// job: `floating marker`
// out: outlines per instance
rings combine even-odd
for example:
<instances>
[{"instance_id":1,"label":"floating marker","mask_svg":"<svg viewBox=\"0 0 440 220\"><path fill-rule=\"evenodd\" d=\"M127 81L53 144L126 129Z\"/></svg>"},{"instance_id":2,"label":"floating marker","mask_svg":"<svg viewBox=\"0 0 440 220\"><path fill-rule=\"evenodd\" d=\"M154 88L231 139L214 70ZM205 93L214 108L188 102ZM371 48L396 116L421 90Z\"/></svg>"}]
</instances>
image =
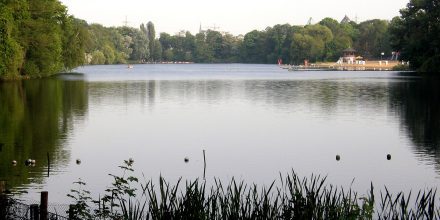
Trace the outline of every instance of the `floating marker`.
<instances>
[{"instance_id":1,"label":"floating marker","mask_svg":"<svg viewBox=\"0 0 440 220\"><path fill-rule=\"evenodd\" d=\"M76 164L79 165L81 164L81 160L80 159L76 159Z\"/></svg>"},{"instance_id":2,"label":"floating marker","mask_svg":"<svg viewBox=\"0 0 440 220\"><path fill-rule=\"evenodd\" d=\"M387 160L391 160L391 154L387 154Z\"/></svg>"},{"instance_id":3,"label":"floating marker","mask_svg":"<svg viewBox=\"0 0 440 220\"><path fill-rule=\"evenodd\" d=\"M17 165L17 161L15 160L13 160L12 163L13 166L16 166Z\"/></svg>"},{"instance_id":4,"label":"floating marker","mask_svg":"<svg viewBox=\"0 0 440 220\"><path fill-rule=\"evenodd\" d=\"M340 161L340 155L336 155L336 160L339 161Z\"/></svg>"},{"instance_id":5,"label":"floating marker","mask_svg":"<svg viewBox=\"0 0 440 220\"><path fill-rule=\"evenodd\" d=\"M185 163L188 163L189 162L189 158L187 157L185 157L184 160Z\"/></svg>"},{"instance_id":6,"label":"floating marker","mask_svg":"<svg viewBox=\"0 0 440 220\"><path fill-rule=\"evenodd\" d=\"M133 158L129 158L129 162L132 163L134 162L134 159Z\"/></svg>"}]
</instances>

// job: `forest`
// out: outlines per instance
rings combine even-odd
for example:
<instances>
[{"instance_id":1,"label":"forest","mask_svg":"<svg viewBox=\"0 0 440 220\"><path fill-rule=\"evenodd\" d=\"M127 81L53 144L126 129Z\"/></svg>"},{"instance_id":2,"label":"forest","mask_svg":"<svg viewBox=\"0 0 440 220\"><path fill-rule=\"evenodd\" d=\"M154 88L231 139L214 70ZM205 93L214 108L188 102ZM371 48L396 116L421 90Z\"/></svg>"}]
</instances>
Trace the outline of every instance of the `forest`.
<instances>
[{"instance_id":1,"label":"forest","mask_svg":"<svg viewBox=\"0 0 440 220\"><path fill-rule=\"evenodd\" d=\"M105 27L99 24L90 24L67 13L67 8L57 0L1 0L0 5L0 79L31 78L48 76L58 73L71 70L81 65L164 62L227 63L250 63L275 64L280 59L286 64L301 64L306 58L311 62L323 61L336 62L344 49L353 48L366 59L390 58L392 51L399 51L402 59L410 62L412 69L424 72L439 72L440 60L439 54L440 43L438 37L440 33L440 13L438 1L430 0L410 1L405 9L401 9L401 17L396 17L390 21L377 19L357 23L346 17L341 21L330 18L325 18L317 23L303 26L296 26L288 24L280 24L261 30L254 30L244 35L235 36L229 33L212 30L201 30L195 34L185 31L173 34L165 33L156 33L154 24L150 21L135 28L126 26L114 27Z\"/></svg>"},{"instance_id":2,"label":"forest","mask_svg":"<svg viewBox=\"0 0 440 220\"><path fill-rule=\"evenodd\" d=\"M90 56L88 62L92 64L109 64L131 62L141 62L180 61L202 63L252 63L275 64L280 57L284 63L298 64L307 59L313 62L318 61L336 61L341 55L343 50L353 47L367 58L374 59L379 57L382 52L391 56L389 22L384 20L370 20L358 24L347 19L341 22L330 18L326 18L318 23L304 26L294 26L287 24L273 26L261 31L255 30L243 35L235 36L228 33L212 30L201 30L195 35L187 31L182 31L173 35L162 33L156 38L154 23L141 24L140 28L124 27L112 27L108 28L98 24L91 24L86 27L91 41L86 51Z\"/></svg>"}]
</instances>

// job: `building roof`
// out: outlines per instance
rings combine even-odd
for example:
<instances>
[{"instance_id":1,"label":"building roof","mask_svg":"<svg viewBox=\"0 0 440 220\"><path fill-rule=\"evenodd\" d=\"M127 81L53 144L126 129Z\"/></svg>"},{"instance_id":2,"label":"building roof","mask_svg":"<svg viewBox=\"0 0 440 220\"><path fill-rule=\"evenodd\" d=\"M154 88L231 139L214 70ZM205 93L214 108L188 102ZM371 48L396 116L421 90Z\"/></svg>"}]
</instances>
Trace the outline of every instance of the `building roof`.
<instances>
[{"instance_id":1,"label":"building roof","mask_svg":"<svg viewBox=\"0 0 440 220\"><path fill-rule=\"evenodd\" d=\"M342 19L341 24L346 24L351 22L351 20L346 14L345 17Z\"/></svg>"}]
</instances>

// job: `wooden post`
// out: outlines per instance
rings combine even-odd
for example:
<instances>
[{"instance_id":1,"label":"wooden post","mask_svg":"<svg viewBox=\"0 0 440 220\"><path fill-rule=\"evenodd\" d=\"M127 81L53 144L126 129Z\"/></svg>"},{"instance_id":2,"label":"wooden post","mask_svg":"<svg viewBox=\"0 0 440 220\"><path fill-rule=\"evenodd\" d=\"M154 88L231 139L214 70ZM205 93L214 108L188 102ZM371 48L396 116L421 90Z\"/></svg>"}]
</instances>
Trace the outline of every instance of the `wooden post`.
<instances>
[{"instance_id":1,"label":"wooden post","mask_svg":"<svg viewBox=\"0 0 440 220\"><path fill-rule=\"evenodd\" d=\"M5 190L6 192L6 182L1 180L0 181L0 219L6 219L3 217L7 215L5 214L8 213L8 208L9 210L8 203L8 199L5 193L4 195Z\"/></svg>"},{"instance_id":2,"label":"wooden post","mask_svg":"<svg viewBox=\"0 0 440 220\"><path fill-rule=\"evenodd\" d=\"M203 179L205 180L206 178L205 179L206 175L206 163L205 150L203 150L204 165Z\"/></svg>"},{"instance_id":3,"label":"wooden post","mask_svg":"<svg viewBox=\"0 0 440 220\"><path fill-rule=\"evenodd\" d=\"M30 206L30 219L33 220L39 220L39 205L37 204L33 204L31 205Z\"/></svg>"},{"instance_id":4,"label":"wooden post","mask_svg":"<svg viewBox=\"0 0 440 220\"><path fill-rule=\"evenodd\" d=\"M42 191L44 192L41 192L40 211L40 220L47 220L48 218L48 192L46 191Z\"/></svg>"},{"instance_id":5,"label":"wooden post","mask_svg":"<svg viewBox=\"0 0 440 220\"><path fill-rule=\"evenodd\" d=\"M48 164L47 173L47 177L51 176L50 175L50 161L49 152L47 152L47 160Z\"/></svg>"},{"instance_id":6,"label":"wooden post","mask_svg":"<svg viewBox=\"0 0 440 220\"><path fill-rule=\"evenodd\" d=\"M0 181L0 194L3 194L6 190L6 181L2 181L4 180Z\"/></svg>"},{"instance_id":7,"label":"wooden post","mask_svg":"<svg viewBox=\"0 0 440 220\"><path fill-rule=\"evenodd\" d=\"M69 216L69 220L73 220L77 219L75 217L76 212L75 214L75 205L69 205L69 213L68 211Z\"/></svg>"}]
</instances>

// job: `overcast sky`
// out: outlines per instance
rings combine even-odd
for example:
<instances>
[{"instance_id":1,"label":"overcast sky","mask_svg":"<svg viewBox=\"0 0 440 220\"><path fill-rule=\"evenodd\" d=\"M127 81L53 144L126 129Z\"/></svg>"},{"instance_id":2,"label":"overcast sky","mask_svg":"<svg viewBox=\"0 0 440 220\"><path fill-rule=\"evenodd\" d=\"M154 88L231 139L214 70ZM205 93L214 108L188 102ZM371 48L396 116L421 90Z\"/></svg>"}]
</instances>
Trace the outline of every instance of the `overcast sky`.
<instances>
[{"instance_id":1,"label":"overcast sky","mask_svg":"<svg viewBox=\"0 0 440 220\"><path fill-rule=\"evenodd\" d=\"M410 0L280 0L180 0L125 0L121 1L109 0L60 0L69 8L69 13L90 23L98 23L108 26L121 26L127 17L129 26L138 27L142 23L152 21L155 25L157 33L162 32L173 34L181 30L188 30L193 33L197 33L201 22L202 28L216 26L220 27L220 31L226 31L235 35L244 34L255 29L262 30L269 26L288 23L294 25L305 25L311 16L314 22L319 22L322 18L331 17L339 21L347 14L353 21L357 17L358 21L362 21L375 18L385 19L389 20L395 16L399 15L399 9L404 8Z\"/></svg>"}]
</instances>

